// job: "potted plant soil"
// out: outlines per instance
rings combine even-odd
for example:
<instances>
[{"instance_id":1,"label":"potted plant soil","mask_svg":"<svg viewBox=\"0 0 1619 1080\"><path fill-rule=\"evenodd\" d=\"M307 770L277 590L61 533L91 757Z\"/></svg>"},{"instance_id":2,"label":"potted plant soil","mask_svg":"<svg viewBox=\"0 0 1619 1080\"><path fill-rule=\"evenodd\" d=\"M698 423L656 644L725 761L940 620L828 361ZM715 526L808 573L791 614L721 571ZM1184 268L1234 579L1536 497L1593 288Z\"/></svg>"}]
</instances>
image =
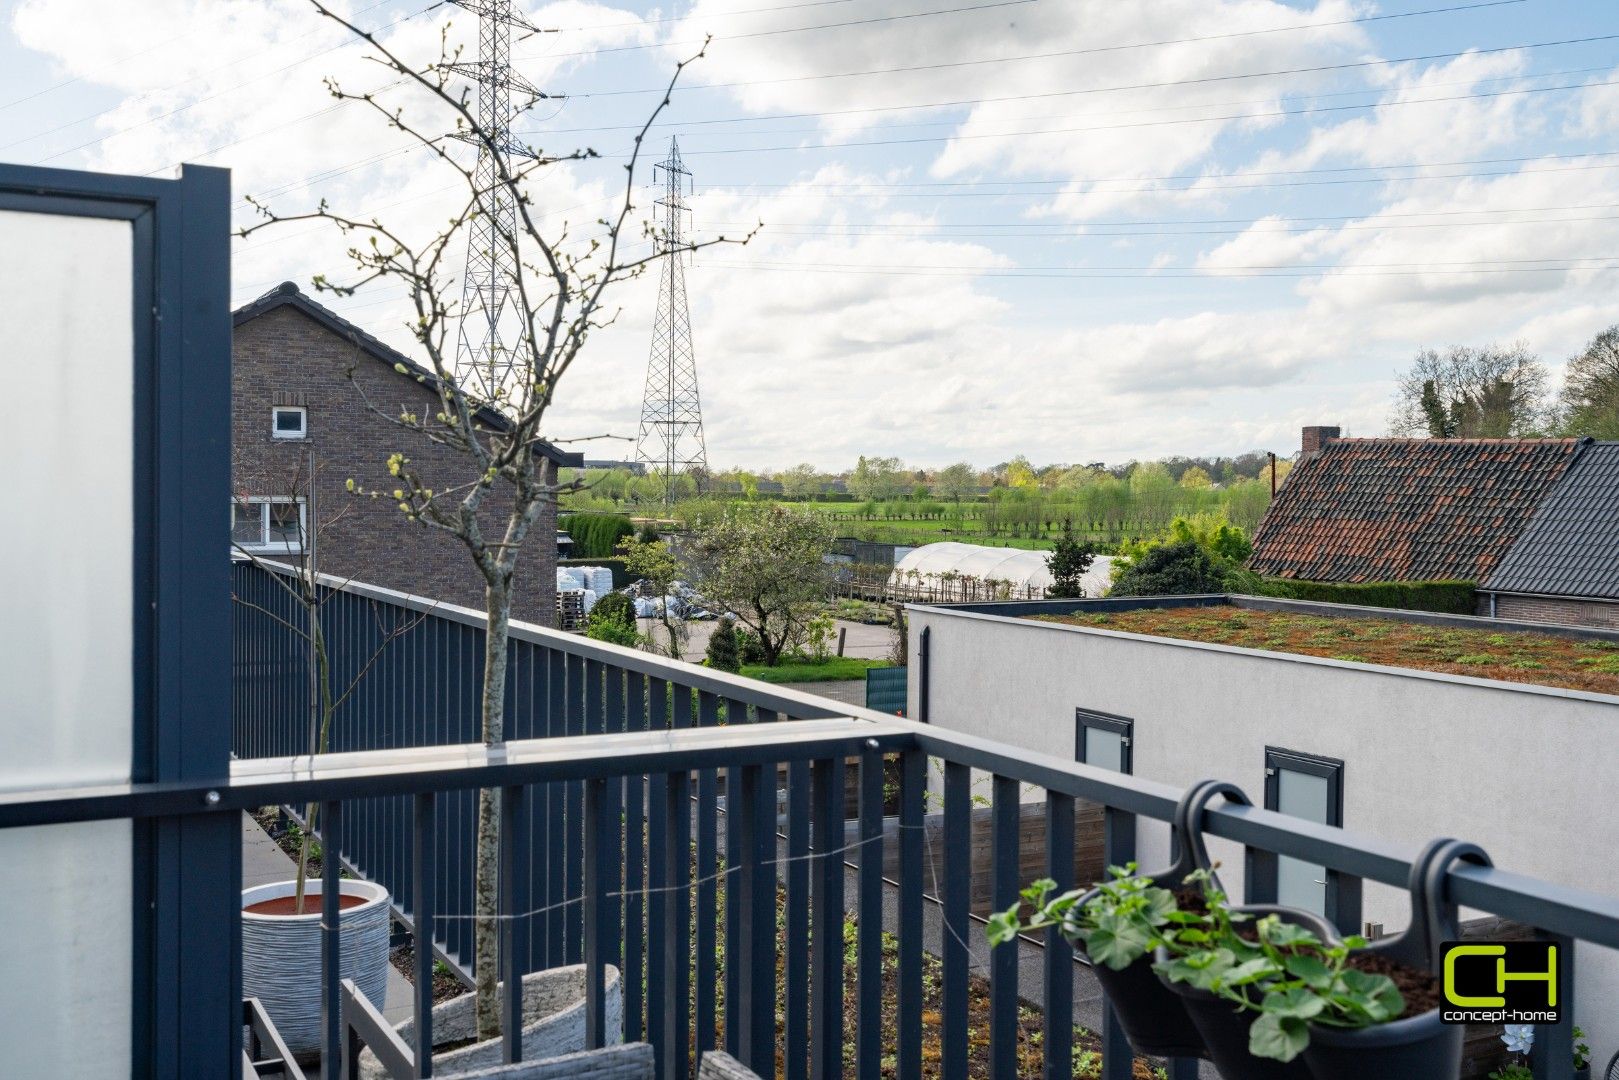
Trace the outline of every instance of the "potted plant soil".
<instances>
[{"instance_id":1,"label":"potted plant soil","mask_svg":"<svg viewBox=\"0 0 1619 1080\"><path fill-rule=\"evenodd\" d=\"M1201 881L1210 865L1200 831L1187 829L1185 822L1199 820L1206 804L1215 794L1228 794L1236 789L1214 780L1192 785L1183 796L1171 822L1179 850L1175 865L1157 874L1136 875L1136 864L1109 868L1111 879L1087 891L1075 890L1053 898L1056 883L1043 879L1024 891L1022 903L992 916L988 934L993 945L1012 940L1018 933L1054 926L1092 961L1092 968L1133 1049L1139 1055L1168 1058L1208 1057L1208 1051L1181 998L1152 972L1153 952L1178 905L1176 890L1187 893L1189 882ZM1034 911L1024 922L1020 910L1025 903ZM1200 895L1194 887L1188 895Z\"/></svg>"},{"instance_id":2,"label":"potted plant soil","mask_svg":"<svg viewBox=\"0 0 1619 1080\"><path fill-rule=\"evenodd\" d=\"M243 995L259 998L291 1051L300 1056L317 1053L321 1045L321 927L322 897L319 880L307 883L301 914L298 902L299 882L290 880L243 890L242 900ZM384 999L388 971L389 895L384 887L362 879L344 879L340 886L340 976L354 980L357 987L380 1006Z\"/></svg>"},{"instance_id":3,"label":"potted plant soil","mask_svg":"<svg viewBox=\"0 0 1619 1080\"><path fill-rule=\"evenodd\" d=\"M1413 865L1410 880L1414 914L1408 931L1372 945L1357 937L1339 939L1323 922L1305 913L1279 908L1230 908L1216 888L1207 890L1205 912L1176 911L1159 950L1158 973L1187 995L1187 1005L1222 1076L1231 1080L1279 1077L1337 1080L1374 1076L1385 1080L1443 1080L1457 1076L1461 1062L1463 1027L1440 1023L1440 991L1434 975L1439 943L1459 936L1454 908L1437 902L1445 869L1459 857L1487 863L1479 848L1443 839L1429 844Z\"/></svg>"}]
</instances>

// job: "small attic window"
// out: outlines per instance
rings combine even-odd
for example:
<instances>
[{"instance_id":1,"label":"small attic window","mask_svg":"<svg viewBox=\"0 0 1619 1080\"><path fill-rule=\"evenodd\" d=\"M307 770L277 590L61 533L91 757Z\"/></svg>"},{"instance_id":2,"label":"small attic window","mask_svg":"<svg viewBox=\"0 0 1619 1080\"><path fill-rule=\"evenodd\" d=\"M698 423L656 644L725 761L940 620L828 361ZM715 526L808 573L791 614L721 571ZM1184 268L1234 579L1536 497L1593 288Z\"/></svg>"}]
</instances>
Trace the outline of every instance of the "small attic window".
<instances>
[{"instance_id":1,"label":"small attic window","mask_svg":"<svg viewBox=\"0 0 1619 1080\"><path fill-rule=\"evenodd\" d=\"M304 407L277 406L272 409L272 437L278 439L293 439L299 440L307 438L307 411Z\"/></svg>"}]
</instances>

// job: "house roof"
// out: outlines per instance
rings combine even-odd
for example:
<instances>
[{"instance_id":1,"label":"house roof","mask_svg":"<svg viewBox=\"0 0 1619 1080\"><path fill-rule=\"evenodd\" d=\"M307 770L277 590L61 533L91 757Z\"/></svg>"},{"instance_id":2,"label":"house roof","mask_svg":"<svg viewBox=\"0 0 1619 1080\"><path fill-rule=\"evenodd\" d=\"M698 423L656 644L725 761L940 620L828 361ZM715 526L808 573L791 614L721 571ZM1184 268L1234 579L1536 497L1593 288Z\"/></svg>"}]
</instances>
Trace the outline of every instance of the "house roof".
<instances>
[{"instance_id":1,"label":"house roof","mask_svg":"<svg viewBox=\"0 0 1619 1080\"><path fill-rule=\"evenodd\" d=\"M1485 579L1524 529L1535 510L1564 473L1577 450L1576 439L1338 439L1303 460L1287 478L1256 531L1249 567L1260 574L1298 579L1343 582Z\"/></svg>"},{"instance_id":2,"label":"house roof","mask_svg":"<svg viewBox=\"0 0 1619 1080\"><path fill-rule=\"evenodd\" d=\"M1586 444L1561 479L1541 503L1517 539L1481 587L1486 591L1619 600L1619 442L1598 442Z\"/></svg>"},{"instance_id":3,"label":"house roof","mask_svg":"<svg viewBox=\"0 0 1619 1080\"><path fill-rule=\"evenodd\" d=\"M233 312L233 326L240 326L277 308L292 307L335 334L355 344L364 353L397 373L397 368L402 365L407 371L400 377L420 382L436 390L440 381L436 374L304 294L293 281L284 281L273 289ZM545 456L561 467L583 467L583 454L562 451L550 443L541 441L538 445ZM482 407L477 414L478 419L493 430L507 431L511 422L496 410Z\"/></svg>"}]
</instances>

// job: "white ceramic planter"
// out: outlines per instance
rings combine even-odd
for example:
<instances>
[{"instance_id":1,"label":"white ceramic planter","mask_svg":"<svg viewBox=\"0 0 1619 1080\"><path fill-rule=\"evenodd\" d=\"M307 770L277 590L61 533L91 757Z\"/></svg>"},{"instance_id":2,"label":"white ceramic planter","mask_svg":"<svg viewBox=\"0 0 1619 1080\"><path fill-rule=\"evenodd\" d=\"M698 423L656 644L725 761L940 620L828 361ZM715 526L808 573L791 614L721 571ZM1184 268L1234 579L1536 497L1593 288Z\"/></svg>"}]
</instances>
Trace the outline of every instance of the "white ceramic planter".
<instances>
[{"instance_id":1,"label":"white ceramic planter","mask_svg":"<svg viewBox=\"0 0 1619 1080\"><path fill-rule=\"evenodd\" d=\"M542 1060L585 1050L585 966L577 965L532 972L523 978L524 1004L523 1055L524 1061ZM474 994L465 994L433 1007L433 1038L436 1046L465 1041L475 1034ZM493 1039L433 1054L434 1076L454 1076L501 1064L501 1040ZM610 965L605 968L606 1044L622 1043L623 1013L621 977L618 969ZM369 1049L360 1058L360 1080L387 1080L388 1075ZM408 1045L415 1047L414 1020L395 1025L400 1037Z\"/></svg>"},{"instance_id":2,"label":"white ceramic planter","mask_svg":"<svg viewBox=\"0 0 1619 1080\"><path fill-rule=\"evenodd\" d=\"M296 895L295 881L276 882L242 891L243 996L259 998L291 1052L300 1055L320 1050L321 979L320 880L306 883L306 915L265 915L248 913L245 908L263 901ZM340 977L353 979L358 987L380 1009L386 996L389 931L388 890L366 880L344 879L340 886L342 895L364 897L364 903L340 912Z\"/></svg>"}]
</instances>

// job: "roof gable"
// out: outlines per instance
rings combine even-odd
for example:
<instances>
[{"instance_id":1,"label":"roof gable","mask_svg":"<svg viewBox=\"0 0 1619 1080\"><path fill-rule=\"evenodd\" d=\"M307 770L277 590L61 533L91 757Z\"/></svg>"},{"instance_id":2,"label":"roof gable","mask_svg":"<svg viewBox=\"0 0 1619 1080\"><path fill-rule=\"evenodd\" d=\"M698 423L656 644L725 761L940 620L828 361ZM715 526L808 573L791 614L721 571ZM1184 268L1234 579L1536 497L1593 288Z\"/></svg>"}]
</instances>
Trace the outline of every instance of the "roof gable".
<instances>
[{"instance_id":1,"label":"roof gable","mask_svg":"<svg viewBox=\"0 0 1619 1080\"><path fill-rule=\"evenodd\" d=\"M401 377L423 384L436 391L440 381L436 374L304 294L294 282L287 281L233 312L233 327L242 325L271 311L284 307L291 307L343 339L355 345L364 353ZM583 467L583 454L564 452L548 442L540 442L540 447L545 456L561 467ZM477 413L478 420L495 430L504 431L510 426L507 418L494 409L482 408Z\"/></svg>"},{"instance_id":2,"label":"roof gable","mask_svg":"<svg viewBox=\"0 0 1619 1080\"><path fill-rule=\"evenodd\" d=\"M1586 444L1557 484L1541 503L1522 532L1484 584L1486 591L1509 592L1619 600L1619 442L1599 442Z\"/></svg>"},{"instance_id":3,"label":"roof gable","mask_svg":"<svg viewBox=\"0 0 1619 1080\"><path fill-rule=\"evenodd\" d=\"M1292 471L1256 531L1249 567L1260 574L1307 580L1350 582L1432 580L1483 580L1491 572L1574 457L1576 440L1504 439L1335 439Z\"/></svg>"}]
</instances>

